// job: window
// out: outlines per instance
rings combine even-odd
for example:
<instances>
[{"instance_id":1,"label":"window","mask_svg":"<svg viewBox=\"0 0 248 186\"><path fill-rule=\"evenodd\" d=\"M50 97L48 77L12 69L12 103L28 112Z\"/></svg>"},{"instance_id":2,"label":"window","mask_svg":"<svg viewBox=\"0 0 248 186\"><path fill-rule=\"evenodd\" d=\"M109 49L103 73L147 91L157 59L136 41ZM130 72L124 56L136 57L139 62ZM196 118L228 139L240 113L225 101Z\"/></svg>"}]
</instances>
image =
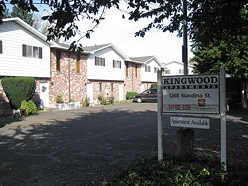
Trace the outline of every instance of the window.
<instances>
[{"instance_id":1,"label":"window","mask_svg":"<svg viewBox=\"0 0 248 186\"><path fill-rule=\"evenodd\" d=\"M80 57L81 57L79 52L78 54L77 52L76 59L76 73L80 73Z\"/></svg>"},{"instance_id":2,"label":"window","mask_svg":"<svg viewBox=\"0 0 248 186\"><path fill-rule=\"evenodd\" d=\"M0 39L0 54L2 54L2 41Z\"/></svg>"},{"instance_id":3,"label":"window","mask_svg":"<svg viewBox=\"0 0 248 186\"><path fill-rule=\"evenodd\" d=\"M99 83L99 91L102 91L102 83Z\"/></svg>"},{"instance_id":4,"label":"window","mask_svg":"<svg viewBox=\"0 0 248 186\"><path fill-rule=\"evenodd\" d=\"M179 69L179 74L184 74L184 70L183 69Z\"/></svg>"},{"instance_id":5,"label":"window","mask_svg":"<svg viewBox=\"0 0 248 186\"><path fill-rule=\"evenodd\" d=\"M154 67L154 73L158 73L157 72L159 69L160 68Z\"/></svg>"},{"instance_id":6,"label":"window","mask_svg":"<svg viewBox=\"0 0 248 186\"><path fill-rule=\"evenodd\" d=\"M121 61L115 60L113 60L113 68L121 68Z\"/></svg>"},{"instance_id":7,"label":"window","mask_svg":"<svg viewBox=\"0 0 248 186\"><path fill-rule=\"evenodd\" d=\"M60 62L61 56L61 52L62 51L58 50L56 52L56 71L60 72Z\"/></svg>"},{"instance_id":8,"label":"window","mask_svg":"<svg viewBox=\"0 0 248 186\"><path fill-rule=\"evenodd\" d=\"M105 58L97 57L95 57L95 65L98 66L105 66Z\"/></svg>"},{"instance_id":9,"label":"window","mask_svg":"<svg viewBox=\"0 0 248 186\"><path fill-rule=\"evenodd\" d=\"M26 45L23 44L22 47L22 52L24 57L26 57L37 58L42 59L42 49L43 48L34 46Z\"/></svg>"},{"instance_id":10,"label":"window","mask_svg":"<svg viewBox=\"0 0 248 186\"><path fill-rule=\"evenodd\" d=\"M170 69L166 68L165 69L165 74L170 74Z\"/></svg>"},{"instance_id":11,"label":"window","mask_svg":"<svg viewBox=\"0 0 248 186\"><path fill-rule=\"evenodd\" d=\"M151 67L146 65L145 66L145 72L151 72Z\"/></svg>"}]
</instances>

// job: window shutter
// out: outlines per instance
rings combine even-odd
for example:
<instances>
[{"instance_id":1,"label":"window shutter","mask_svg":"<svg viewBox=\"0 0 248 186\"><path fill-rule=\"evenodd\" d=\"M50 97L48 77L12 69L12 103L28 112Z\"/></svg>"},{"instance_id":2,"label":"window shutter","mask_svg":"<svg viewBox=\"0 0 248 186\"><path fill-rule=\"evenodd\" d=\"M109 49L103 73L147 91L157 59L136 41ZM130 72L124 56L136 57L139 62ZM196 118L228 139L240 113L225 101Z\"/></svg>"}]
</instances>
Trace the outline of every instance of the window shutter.
<instances>
[{"instance_id":1,"label":"window shutter","mask_svg":"<svg viewBox=\"0 0 248 186\"><path fill-rule=\"evenodd\" d=\"M42 59L42 47L39 47L39 58Z\"/></svg>"},{"instance_id":2,"label":"window shutter","mask_svg":"<svg viewBox=\"0 0 248 186\"><path fill-rule=\"evenodd\" d=\"M22 53L24 57L28 56L26 54L26 45L23 44L22 47Z\"/></svg>"},{"instance_id":3,"label":"window shutter","mask_svg":"<svg viewBox=\"0 0 248 186\"><path fill-rule=\"evenodd\" d=\"M0 54L2 54L2 41L0 41Z\"/></svg>"}]
</instances>

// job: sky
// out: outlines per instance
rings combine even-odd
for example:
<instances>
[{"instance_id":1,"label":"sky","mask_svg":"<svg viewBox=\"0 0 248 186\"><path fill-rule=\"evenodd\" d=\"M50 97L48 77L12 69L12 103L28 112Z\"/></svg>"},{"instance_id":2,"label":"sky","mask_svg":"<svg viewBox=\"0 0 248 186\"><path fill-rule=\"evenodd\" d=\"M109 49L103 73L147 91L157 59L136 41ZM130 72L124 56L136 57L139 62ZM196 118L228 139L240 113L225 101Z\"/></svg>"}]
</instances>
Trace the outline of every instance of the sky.
<instances>
[{"instance_id":1,"label":"sky","mask_svg":"<svg viewBox=\"0 0 248 186\"><path fill-rule=\"evenodd\" d=\"M144 37L135 37L135 33L146 26L151 22L147 19L140 20L136 22L127 19L123 19L122 16L123 12L113 8L107 10L104 20L95 28L93 33L91 33L90 38L91 39L83 38L80 43L84 46L96 45L113 43L124 53L129 57L154 56L162 63L166 63L174 61L181 62L182 60L182 52L183 38L178 38L176 33L163 32L157 29L153 29L146 33ZM92 26L89 21L83 20L77 23L82 34L93 27ZM44 5L37 5L40 11L38 15L42 15L47 14L47 7L44 7ZM188 59L194 57L190 51L190 47L188 47ZM74 41L73 37L70 41ZM80 36L78 34L78 39Z\"/></svg>"},{"instance_id":2,"label":"sky","mask_svg":"<svg viewBox=\"0 0 248 186\"><path fill-rule=\"evenodd\" d=\"M130 57L135 57L155 55L161 63L166 63L174 61L182 62L182 50L183 38L178 38L176 33L162 32L161 30L155 29L151 30L145 34L145 37L135 37L135 32L145 27L150 21L146 19L136 22L122 18L122 13L115 9L111 9L107 11L105 20L102 21L90 36L90 39L84 38L81 40L83 45L88 46L92 45L113 43L123 52ZM85 30L87 24L83 20L78 24L81 31ZM188 55L190 59L193 55L189 51Z\"/></svg>"}]
</instances>

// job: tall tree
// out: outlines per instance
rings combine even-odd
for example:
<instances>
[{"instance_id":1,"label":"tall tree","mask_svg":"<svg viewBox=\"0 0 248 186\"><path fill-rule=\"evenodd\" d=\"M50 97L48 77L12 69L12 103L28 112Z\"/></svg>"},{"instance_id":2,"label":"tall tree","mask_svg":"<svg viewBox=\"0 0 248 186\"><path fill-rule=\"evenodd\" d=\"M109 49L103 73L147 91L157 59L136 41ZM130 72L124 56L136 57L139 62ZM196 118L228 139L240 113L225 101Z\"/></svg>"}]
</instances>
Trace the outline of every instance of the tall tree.
<instances>
[{"instance_id":1,"label":"tall tree","mask_svg":"<svg viewBox=\"0 0 248 186\"><path fill-rule=\"evenodd\" d=\"M33 26L34 21L33 17L33 13L29 13L28 11L17 6L14 6L12 9L11 13L10 14L11 17L18 17L30 25Z\"/></svg>"},{"instance_id":2,"label":"tall tree","mask_svg":"<svg viewBox=\"0 0 248 186\"><path fill-rule=\"evenodd\" d=\"M127 18L131 20L137 21L144 18L152 18L152 21L145 27L136 32L134 35L144 37L149 30L156 28L161 30L172 32L177 31L179 36L182 36L183 11L182 0L94 0L40 0L50 6L51 10L51 14L43 17L44 20L48 20L50 23L48 30L48 40L62 37L68 39L80 32L77 23L78 20L89 19L97 25L104 19L105 13L109 8L116 8L124 12L122 18ZM233 50L237 48L245 48L246 36L248 32L248 5L248 0L193 0L187 2L187 9L188 13L187 20L188 32L190 40L195 44L195 54L200 56L199 52L205 50L206 53L217 52L216 56L212 56L211 64L207 66L216 68L216 64L220 65L221 63L230 64L227 68L230 74L235 74L241 66L234 65L231 61L241 59L245 61L247 54L247 50L243 49L238 51ZM38 11L32 0L13 0L9 2L27 11ZM6 10L5 1L0 2L0 15ZM88 30L85 36L89 38L92 30ZM243 75L246 76L246 68ZM199 61L204 59L197 58ZM208 57L204 63L207 63ZM201 71L199 67L198 71ZM214 58L219 56L219 58Z\"/></svg>"}]
</instances>

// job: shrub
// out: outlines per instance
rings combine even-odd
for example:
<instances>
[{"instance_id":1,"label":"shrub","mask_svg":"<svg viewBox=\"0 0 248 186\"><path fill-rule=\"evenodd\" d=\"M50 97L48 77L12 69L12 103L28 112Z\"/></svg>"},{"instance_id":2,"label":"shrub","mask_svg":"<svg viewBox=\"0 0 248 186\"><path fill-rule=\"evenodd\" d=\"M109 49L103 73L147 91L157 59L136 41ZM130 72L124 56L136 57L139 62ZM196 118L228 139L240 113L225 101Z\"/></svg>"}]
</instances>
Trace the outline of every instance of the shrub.
<instances>
[{"instance_id":1,"label":"shrub","mask_svg":"<svg viewBox=\"0 0 248 186\"><path fill-rule=\"evenodd\" d=\"M157 87L157 83L152 83L151 86L151 88L156 88Z\"/></svg>"},{"instance_id":2,"label":"shrub","mask_svg":"<svg viewBox=\"0 0 248 186\"><path fill-rule=\"evenodd\" d=\"M90 99L91 98L87 97L83 99L82 100L82 107L88 107L90 103L89 104Z\"/></svg>"},{"instance_id":3,"label":"shrub","mask_svg":"<svg viewBox=\"0 0 248 186\"><path fill-rule=\"evenodd\" d=\"M229 169L229 172L224 171L218 158L204 157L194 156L192 157L186 156L166 155L163 161L158 161L156 157L141 158L128 165L126 168L118 170L113 174L111 181L109 181L109 185L146 185L155 186L159 185L174 186L179 186L183 185L187 186L191 185L204 186L221 186L228 185L232 186L241 185L248 185L246 169L248 168L246 163L239 164L236 162L232 165L228 165Z\"/></svg>"},{"instance_id":4,"label":"shrub","mask_svg":"<svg viewBox=\"0 0 248 186\"><path fill-rule=\"evenodd\" d=\"M21 104L22 101L25 100L27 101L31 99L35 93L36 85L35 79L31 77L6 77L2 79L1 84L2 82L3 89L9 101L10 105L12 109L16 109L20 108Z\"/></svg>"},{"instance_id":5,"label":"shrub","mask_svg":"<svg viewBox=\"0 0 248 186\"><path fill-rule=\"evenodd\" d=\"M36 115L38 114L38 110L36 106L32 100L27 101L25 100L21 102L21 107L19 108L24 109L26 109L26 113L27 117L29 115Z\"/></svg>"},{"instance_id":6,"label":"shrub","mask_svg":"<svg viewBox=\"0 0 248 186\"><path fill-rule=\"evenodd\" d=\"M126 99L133 99L138 93L134 91L129 91L131 92L127 92L126 95Z\"/></svg>"},{"instance_id":7,"label":"shrub","mask_svg":"<svg viewBox=\"0 0 248 186\"><path fill-rule=\"evenodd\" d=\"M105 96L102 92L99 96L98 94L98 99L100 103L101 104L106 105L107 103L107 96Z\"/></svg>"},{"instance_id":8,"label":"shrub","mask_svg":"<svg viewBox=\"0 0 248 186\"><path fill-rule=\"evenodd\" d=\"M62 94L58 94L56 97L56 103L63 103L64 101L63 102L63 98Z\"/></svg>"}]
</instances>

